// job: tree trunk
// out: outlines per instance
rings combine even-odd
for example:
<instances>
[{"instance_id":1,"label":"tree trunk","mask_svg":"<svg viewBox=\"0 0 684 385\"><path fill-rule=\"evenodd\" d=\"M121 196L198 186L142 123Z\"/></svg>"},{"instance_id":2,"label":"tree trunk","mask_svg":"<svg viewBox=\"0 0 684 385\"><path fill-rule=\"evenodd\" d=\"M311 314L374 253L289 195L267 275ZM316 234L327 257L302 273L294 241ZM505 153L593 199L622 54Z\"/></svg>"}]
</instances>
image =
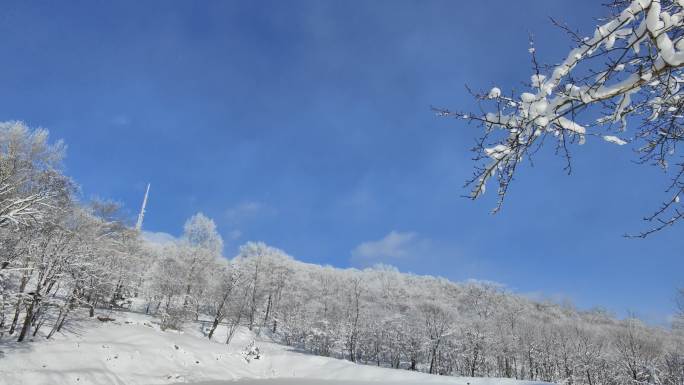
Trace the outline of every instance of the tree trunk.
<instances>
[{"instance_id":1,"label":"tree trunk","mask_svg":"<svg viewBox=\"0 0 684 385\"><path fill-rule=\"evenodd\" d=\"M429 371L430 374L434 374L434 370L436 366L437 354L438 348L439 350L439 345L441 341L438 339L433 348L431 354L431 359Z\"/></svg>"},{"instance_id":2,"label":"tree trunk","mask_svg":"<svg viewBox=\"0 0 684 385\"><path fill-rule=\"evenodd\" d=\"M23 299L19 299L16 304L15 314L8 334L12 335L16 328L23 303ZM18 293L22 295L28 282L28 277L25 273L22 277Z\"/></svg>"},{"instance_id":3,"label":"tree trunk","mask_svg":"<svg viewBox=\"0 0 684 385\"><path fill-rule=\"evenodd\" d=\"M34 338L37 334L37 333L44 323L44 319L42 320L36 324L34 329L32 335Z\"/></svg>"},{"instance_id":4,"label":"tree trunk","mask_svg":"<svg viewBox=\"0 0 684 385\"><path fill-rule=\"evenodd\" d=\"M237 317L231 325L230 325L226 341L227 346L228 345L232 339L233 335L234 336L235 332L239 326L242 315L242 310L241 308L237 316Z\"/></svg>"},{"instance_id":5,"label":"tree trunk","mask_svg":"<svg viewBox=\"0 0 684 385\"><path fill-rule=\"evenodd\" d=\"M217 312L216 316L213 322L212 326L208 335L208 339L211 340L216 329L220 322L220 320L223 316L219 313L221 312Z\"/></svg>"},{"instance_id":6,"label":"tree trunk","mask_svg":"<svg viewBox=\"0 0 684 385\"><path fill-rule=\"evenodd\" d=\"M0 292L0 337L1 339L4 335L5 323L6 319L5 312L5 298L2 292ZM0 277L1 281L2 277Z\"/></svg>"},{"instance_id":7,"label":"tree trunk","mask_svg":"<svg viewBox=\"0 0 684 385\"><path fill-rule=\"evenodd\" d=\"M46 339L50 339L54 334L55 332L59 331L64 323L65 318L66 320L66 314L64 313L68 312L68 309L61 309L58 317L53 327L46 338Z\"/></svg>"},{"instance_id":8,"label":"tree trunk","mask_svg":"<svg viewBox=\"0 0 684 385\"><path fill-rule=\"evenodd\" d=\"M263 323L265 326L269 318L270 313L272 304L272 294L269 293L267 304L267 307L265 312L265 316L263 322Z\"/></svg>"},{"instance_id":9,"label":"tree trunk","mask_svg":"<svg viewBox=\"0 0 684 385\"><path fill-rule=\"evenodd\" d=\"M21 310L22 301L20 300L16 303L16 308L14 316L10 327L9 332L10 335L14 334L18 321Z\"/></svg>"},{"instance_id":10,"label":"tree trunk","mask_svg":"<svg viewBox=\"0 0 684 385\"><path fill-rule=\"evenodd\" d=\"M25 339L29 332L33 316L33 311L36 300L34 297L34 299L27 308L22 328L19 336L18 337L17 342L21 342Z\"/></svg>"}]
</instances>

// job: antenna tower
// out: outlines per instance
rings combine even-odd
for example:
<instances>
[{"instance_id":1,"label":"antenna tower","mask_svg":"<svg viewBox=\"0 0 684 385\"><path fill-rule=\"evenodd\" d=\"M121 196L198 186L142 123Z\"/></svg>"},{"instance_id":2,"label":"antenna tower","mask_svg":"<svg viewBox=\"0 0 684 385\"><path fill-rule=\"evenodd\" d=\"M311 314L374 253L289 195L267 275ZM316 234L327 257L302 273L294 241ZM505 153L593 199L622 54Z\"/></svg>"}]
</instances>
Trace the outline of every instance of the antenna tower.
<instances>
[{"instance_id":1,"label":"antenna tower","mask_svg":"<svg viewBox=\"0 0 684 385\"><path fill-rule=\"evenodd\" d=\"M141 209L137 219L136 228L136 230L141 231L145 212L146 205L147 203L150 186L150 184L148 183L144 197Z\"/></svg>"}]
</instances>

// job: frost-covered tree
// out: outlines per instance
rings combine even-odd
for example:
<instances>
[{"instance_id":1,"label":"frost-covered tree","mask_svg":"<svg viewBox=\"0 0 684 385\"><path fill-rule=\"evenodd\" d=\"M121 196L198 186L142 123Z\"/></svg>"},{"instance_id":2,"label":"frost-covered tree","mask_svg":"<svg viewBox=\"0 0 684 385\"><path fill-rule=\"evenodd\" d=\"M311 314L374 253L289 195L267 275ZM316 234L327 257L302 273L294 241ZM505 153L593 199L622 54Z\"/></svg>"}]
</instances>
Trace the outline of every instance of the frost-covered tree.
<instances>
[{"instance_id":1,"label":"frost-covered tree","mask_svg":"<svg viewBox=\"0 0 684 385\"><path fill-rule=\"evenodd\" d=\"M571 168L569 151L572 146L598 137L613 145L632 145L638 153L640 162L656 165L666 170L671 179L662 205L645 219L652 224L649 229L641 233L642 237L674 224L684 217L680 199L684 192L684 164L682 160L681 143L684 138L684 100L681 89L684 61L684 2L677 0L613 0L608 9L612 15L601 22L592 35L585 37L564 26L576 45L559 64L546 68L537 63L535 47L531 46L533 70L527 90L519 94L507 93L496 87L485 93L476 95L485 113L468 113L439 109L440 115L457 117L481 125L483 133L474 150L480 162L468 184L472 186L471 196L474 200L484 194L489 179L498 180L498 204L495 211L499 210L519 166L545 144L555 145L557 151L567 158L567 171Z\"/></svg>"},{"instance_id":2,"label":"frost-covered tree","mask_svg":"<svg viewBox=\"0 0 684 385\"><path fill-rule=\"evenodd\" d=\"M438 354L443 346L444 339L450 331L452 320L450 314L440 306L433 303L424 303L419 306L419 310L424 318L425 332L429 340L428 346L429 366L428 373L435 374L439 364L438 359Z\"/></svg>"},{"instance_id":3,"label":"frost-covered tree","mask_svg":"<svg viewBox=\"0 0 684 385\"><path fill-rule=\"evenodd\" d=\"M197 213L191 217L185 222L184 227L183 240L192 246L207 250L214 255L219 255L222 253L223 245L223 239L217 231L214 221L206 216L202 213Z\"/></svg>"},{"instance_id":4,"label":"frost-covered tree","mask_svg":"<svg viewBox=\"0 0 684 385\"><path fill-rule=\"evenodd\" d=\"M222 295L226 267L222 255L223 242L213 221L201 213L194 215L185 222L183 235L179 241L168 244L161 248L148 248L147 252L155 256L147 284L143 284L147 303L146 310L161 317L164 328L168 327L177 329L182 327L183 322L191 319L198 320L202 311L214 313L219 321L225 317L221 304L217 304L217 296L222 299Z\"/></svg>"},{"instance_id":5,"label":"frost-covered tree","mask_svg":"<svg viewBox=\"0 0 684 385\"><path fill-rule=\"evenodd\" d=\"M226 261L217 266L216 273L212 278L207 294L210 303L209 307L214 316L211 328L207 336L211 340L218 326L228 315L231 310L231 304L237 301L238 287L242 279L240 270Z\"/></svg>"},{"instance_id":6,"label":"frost-covered tree","mask_svg":"<svg viewBox=\"0 0 684 385\"><path fill-rule=\"evenodd\" d=\"M218 234L214 221L199 212L187 220L184 226L184 231L181 243L177 245L180 266L183 271L185 290L183 304L198 317L202 298L207 288L208 276L214 272L218 267L217 263L222 254L223 242L222 237ZM194 303L194 310L190 309Z\"/></svg>"},{"instance_id":7,"label":"frost-covered tree","mask_svg":"<svg viewBox=\"0 0 684 385\"><path fill-rule=\"evenodd\" d=\"M70 181L61 174L60 165L64 152L63 142L49 143L49 136L47 131L42 129L31 130L23 122L5 122L0 124L0 227L34 225L44 220L44 215L50 207L59 207L54 200L64 198L64 194L70 193Z\"/></svg>"}]
</instances>

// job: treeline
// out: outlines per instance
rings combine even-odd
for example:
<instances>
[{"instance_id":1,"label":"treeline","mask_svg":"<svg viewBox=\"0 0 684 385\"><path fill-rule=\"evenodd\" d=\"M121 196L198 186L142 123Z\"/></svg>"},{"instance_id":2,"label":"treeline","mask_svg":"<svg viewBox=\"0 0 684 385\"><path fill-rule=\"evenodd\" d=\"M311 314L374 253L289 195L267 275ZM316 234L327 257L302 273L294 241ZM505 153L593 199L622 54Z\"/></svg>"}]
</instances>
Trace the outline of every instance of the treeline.
<instances>
[{"instance_id":1,"label":"treeline","mask_svg":"<svg viewBox=\"0 0 684 385\"><path fill-rule=\"evenodd\" d=\"M117 206L106 202L79 203L73 182L61 173L62 144L48 144L46 131L28 129L19 122L0 124L0 312L0 340L50 338L76 317L94 316L96 308L132 309L156 316L162 328L181 329L199 320L209 339L214 339L219 324L228 328L227 344L238 327L247 327L288 345L314 354L343 358L360 363L446 375L503 377L573 384L601 385L606 384L684 384L684 337L680 331L646 326L637 319L619 320L602 311L578 311L570 306L537 302L509 293L494 284L476 282L461 284L438 278L405 274L388 267L361 270L326 267L295 261L283 252L260 243L247 243L231 261L221 256L223 243L212 220L199 213L186 222L182 238L162 245L146 241L127 225Z\"/></svg>"},{"instance_id":2,"label":"treeline","mask_svg":"<svg viewBox=\"0 0 684 385\"><path fill-rule=\"evenodd\" d=\"M537 302L512 294L493 284L475 282L460 284L439 278L404 274L387 267L359 270L318 266L295 261L281 251L259 243L250 243L242 247L239 256L215 272L207 271L207 288L203 291L198 287L191 297L200 304L198 314L213 315L214 323L227 322L231 331L240 324L267 334L283 343L314 354L344 358L356 362L400 369L417 370L443 375L501 377L575 384L682 384L684 380L684 337L675 331L646 326L637 319L619 320L602 311L579 311L570 306ZM174 293L181 293L183 286L178 286Z\"/></svg>"},{"instance_id":3,"label":"treeline","mask_svg":"<svg viewBox=\"0 0 684 385\"><path fill-rule=\"evenodd\" d=\"M97 306L111 306L129 294L132 282L141 283L139 273L144 263L139 234L121 221L118 207L115 203L97 201L83 204L77 200L77 186L62 173L61 164L65 147L61 142L49 143L47 130L31 130L20 122L6 122L0 125L0 338L10 336L21 342L43 330L48 338L62 329L74 309L86 308L91 316Z\"/></svg>"}]
</instances>

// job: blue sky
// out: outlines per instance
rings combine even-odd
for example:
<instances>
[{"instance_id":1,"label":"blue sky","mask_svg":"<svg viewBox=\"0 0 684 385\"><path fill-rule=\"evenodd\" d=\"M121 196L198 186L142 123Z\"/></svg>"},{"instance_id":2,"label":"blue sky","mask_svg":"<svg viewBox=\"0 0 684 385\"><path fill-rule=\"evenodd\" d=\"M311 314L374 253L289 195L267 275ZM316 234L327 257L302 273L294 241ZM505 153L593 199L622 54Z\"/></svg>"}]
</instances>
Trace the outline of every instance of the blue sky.
<instances>
[{"instance_id":1,"label":"blue sky","mask_svg":"<svg viewBox=\"0 0 684 385\"><path fill-rule=\"evenodd\" d=\"M661 323L674 311L673 294L682 281L684 239L681 226L643 241L623 239L621 234L642 229L641 217L657 206L666 179L659 171L630 163L632 151L592 140L574 153L574 176L563 174L563 161L548 151L539 155L534 168L526 166L516 180L503 211L492 217L493 194L475 202L460 197L468 192L461 187L472 171L470 148L479 131L459 121L436 118L429 107L475 108L463 85L479 89L519 87L530 75L528 36L532 32L541 61L560 61L571 42L548 21L551 15L587 33L604 10L594 1L321 1L204 1L200 2L4 1L0 6L0 45L4 54L0 64L0 118L48 128L54 138L63 138L69 146L66 170L81 185L84 197L100 196L122 201L135 216L147 182L152 182L145 229L178 235L186 218L199 210L216 220L230 256L246 240L262 240L305 261L345 267L387 263L412 272L439 275L458 280L474 278L501 282L519 292L556 299L568 298L583 308L602 306L622 315L631 310L652 322Z\"/></svg>"}]
</instances>

